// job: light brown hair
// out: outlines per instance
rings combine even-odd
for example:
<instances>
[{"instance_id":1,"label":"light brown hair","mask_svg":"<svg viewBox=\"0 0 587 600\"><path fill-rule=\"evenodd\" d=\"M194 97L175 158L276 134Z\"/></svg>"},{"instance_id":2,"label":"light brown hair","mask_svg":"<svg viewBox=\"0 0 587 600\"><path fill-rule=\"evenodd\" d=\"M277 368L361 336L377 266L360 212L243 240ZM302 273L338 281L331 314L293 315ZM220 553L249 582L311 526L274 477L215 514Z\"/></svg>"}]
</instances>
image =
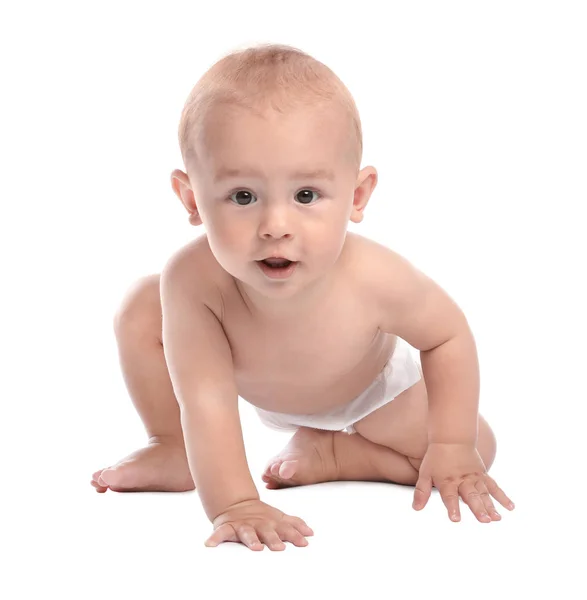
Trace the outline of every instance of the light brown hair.
<instances>
[{"instance_id":1,"label":"light brown hair","mask_svg":"<svg viewBox=\"0 0 587 600\"><path fill-rule=\"evenodd\" d=\"M298 48L280 44L261 44L232 52L218 60L198 81L187 98L181 116L178 133L181 154L186 167L196 156L194 141L201 139L206 118L210 110L219 105L244 107L259 115L268 108L283 113L289 109L333 103L337 103L348 114L350 122L349 133L355 138L349 142L352 163L359 172L363 149L361 121L353 98L346 86L329 67Z\"/></svg>"}]
</instances>

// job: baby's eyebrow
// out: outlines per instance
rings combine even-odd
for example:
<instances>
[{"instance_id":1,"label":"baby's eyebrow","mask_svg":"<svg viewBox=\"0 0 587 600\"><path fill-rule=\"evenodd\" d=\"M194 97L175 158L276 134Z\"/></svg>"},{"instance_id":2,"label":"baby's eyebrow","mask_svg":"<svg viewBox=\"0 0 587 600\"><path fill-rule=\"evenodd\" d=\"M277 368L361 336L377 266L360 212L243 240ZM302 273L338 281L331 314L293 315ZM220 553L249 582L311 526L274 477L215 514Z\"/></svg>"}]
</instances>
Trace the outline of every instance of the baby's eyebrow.
<instances>
[{"instance_id":1,"label":"baby's eyebrow","mask_svg":"<svg viewBox=\"0 0 587 600\"><path fill-rule=\"evenodd\" d=\"M259 171L253 168L241 169L242 170L225 167L221 167L216 174L214 181L216 183L230 178L245 177L263 179L264 175ZM290 178L293 180L312 179L326 179L332 181L335 179L335 175L333 171L329 169L315 169L313 170L302 170L296 171L290 174Z\"/></svg>"}]
</instances>

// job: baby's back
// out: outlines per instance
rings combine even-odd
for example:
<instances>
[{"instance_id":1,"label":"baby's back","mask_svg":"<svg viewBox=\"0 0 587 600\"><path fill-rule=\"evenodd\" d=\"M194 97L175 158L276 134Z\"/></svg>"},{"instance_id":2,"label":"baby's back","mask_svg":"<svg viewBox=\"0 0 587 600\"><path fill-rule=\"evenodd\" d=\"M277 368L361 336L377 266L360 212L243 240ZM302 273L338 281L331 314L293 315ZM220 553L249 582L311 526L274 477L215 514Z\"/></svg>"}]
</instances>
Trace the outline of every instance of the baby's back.
<instances>
[{"instance_id":1,"label":"baby's back","mask_svg":"<svg viewBox=\"0 0 587 600\"><path fill-rule=\"evenodd\" d=\"M289 413L309 414L319 412L348 403L368 387L384 367L394 350L396 337L380 330L377 315L361 273L362 265L368 264L370 247L374 242L348 231L332 284L319 302L304 314L277 324L274 320L252 315L233 278L219 265L210 249L206 235L199 237L184 249L193 256L194 269L202 269L211 285L207 286L203 300L221 322L232 352L235 378L239 396L256 406L266 410Z\"/></svg>"}]
</instances>

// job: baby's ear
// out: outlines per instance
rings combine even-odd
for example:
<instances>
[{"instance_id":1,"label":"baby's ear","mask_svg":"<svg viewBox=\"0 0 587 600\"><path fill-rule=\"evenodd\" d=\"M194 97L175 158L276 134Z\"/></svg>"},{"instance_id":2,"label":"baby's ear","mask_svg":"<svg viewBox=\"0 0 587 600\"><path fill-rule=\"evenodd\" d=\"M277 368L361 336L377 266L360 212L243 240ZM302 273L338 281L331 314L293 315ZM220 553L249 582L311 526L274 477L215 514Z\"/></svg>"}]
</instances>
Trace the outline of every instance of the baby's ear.
<instances>
[{"instance_id":1,"label":"baby's ear","mask_svg":"<svg viewBox=\"0 0 587 600\"><path fill-rule=\"evenodd\" d=\"M374 166L367 166L360 171L357 177L356 188L361 187L365 189L365 193L370 196L376 186L378 182L378 173Z\"/></svg>"},{"instance_id":2,"label":"baby's ear","mask_svg":"<svg viewBox=\"0 0 587 600\"><path fill-rule=\"evenodd\" d=\"M188 176L182 171L176 168L171 174L170 178L170 182L173 190L177 197L185 204L185 202L188 198L189 193L194 193L191 191L190 182Z\"/></svg>"},{"instance_id":3,"label":"baby's ear","mask_svg":"<svg viewBox=\"0 0 587 600\"><path fill-rule=\"evenodd\" d=\"M170 179L173 191L179 199L189 214L189 222L193 225L200 225L203 223L200 216L189 178L183 171L177 169L172 172Z\"/></svg>"},{"instance_id":4,"label":"baby's ear","mask_svg":"<svg viewBox=\"0 0 587 600\"><path fill-rule=\"evenodd\" d=\"M189 221L191 225L197 226L203 224L203 222L197 210L194 211L189 214Z\"/></svg>"},{"instance_id":5,"label":"baby's ear","mask_svg":"<svg viewBox=\"0 0 587 600\"><path fill-rule=\"evenodd\" d=\"M360 223L363 219L363 212L378 181L378 175L376 169L373 167L366 167L361 170L358 176L356 186L354 191L353 208L350 218L354 223Z\"/></svg>"}]
</instances>

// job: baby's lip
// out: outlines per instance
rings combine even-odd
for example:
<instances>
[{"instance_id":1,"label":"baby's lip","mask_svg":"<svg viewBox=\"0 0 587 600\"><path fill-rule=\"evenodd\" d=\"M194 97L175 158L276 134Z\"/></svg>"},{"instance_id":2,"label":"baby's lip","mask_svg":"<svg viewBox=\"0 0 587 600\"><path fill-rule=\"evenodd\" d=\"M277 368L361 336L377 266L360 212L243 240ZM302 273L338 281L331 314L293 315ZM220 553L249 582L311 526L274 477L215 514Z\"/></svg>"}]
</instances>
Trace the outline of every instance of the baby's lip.
<instances>
[{"instance_id":1,"label":"baby's lip","mask_svg":"<svg viewBox=\"0 0 587 600\"><path fill-rule=\"evenodd\" d=\"M298 262L296 261L285 257L275 256L271 256L260 260L256 262L261 262L265 260L276 260L294 262Z\"/></svg>"}]
</instances>

